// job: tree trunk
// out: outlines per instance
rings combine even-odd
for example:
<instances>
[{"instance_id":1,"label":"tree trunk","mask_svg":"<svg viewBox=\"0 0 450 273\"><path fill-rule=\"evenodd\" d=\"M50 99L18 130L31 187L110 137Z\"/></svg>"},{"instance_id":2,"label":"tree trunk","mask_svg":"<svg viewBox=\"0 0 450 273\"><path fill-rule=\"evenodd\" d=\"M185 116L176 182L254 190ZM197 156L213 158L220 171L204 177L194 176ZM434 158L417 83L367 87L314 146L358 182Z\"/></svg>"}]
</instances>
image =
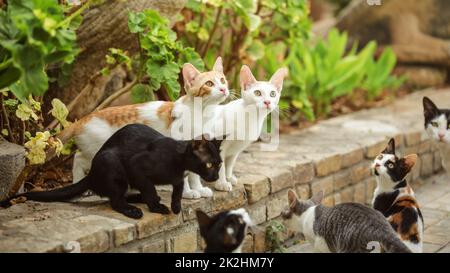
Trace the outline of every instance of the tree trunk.
<instances>
[{"instance_id":1,"label":"tree trunk","mask_svg":"<svg viewBox=\"0 0 450 273\"><path fill-rule=\"evenodd\" d=\"M138 45L136 36L128 31L128 11L141 11L147 9L154 9L158 11L173 22L174 17L184 6L186 0L131 0L125 1L111 0L107 0L104 4L91 8L83 13L83 22L77 32L77 39L81 52L77 57L72 70L70 79L64 87L59 87L57 83L52 84L49 91L46 95L46 105L50 105L48 102L55 97L61 99L64 103L69 104L89 83L93 81L92 77L106 65L105 58L109 48L119 48L127 51L132 55L138 51ZM68 117L71 119L78 118L93 110L97 105L110 94L124 85L119 82L127 79L121 73L117 76L113 75L108 77L114 80L113 87L107 82L101 81L104 88L94 88L97 93L83 99L78 100L79 104L74 107L75 111Z\"/></svg>"}]
</instances>

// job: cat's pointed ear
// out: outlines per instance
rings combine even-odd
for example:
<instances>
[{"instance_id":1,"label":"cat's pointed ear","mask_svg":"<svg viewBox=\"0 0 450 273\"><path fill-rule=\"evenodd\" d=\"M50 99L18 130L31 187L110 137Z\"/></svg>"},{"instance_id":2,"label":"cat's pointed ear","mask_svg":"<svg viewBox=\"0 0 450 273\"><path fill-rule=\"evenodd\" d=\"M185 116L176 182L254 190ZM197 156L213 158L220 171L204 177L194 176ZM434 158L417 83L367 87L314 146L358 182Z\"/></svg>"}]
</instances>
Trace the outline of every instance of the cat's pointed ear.
<instances>
[{"instance_id":1,"label":"cat's pointed ear","mask_svg":"<svg viewBox=\"0 0 450 273\"><path fill-rule=\"evenodd\" d=\"M395 156L395 139L393 138L391 138L388 143L388 144L384 150L383 149L382 153L387 154L394 154Z\"/></svg>"},{"instance_id":2,"label":"cat's pointed ear","mask_svg":"<svg viewBox=\"0 0 450 273\"><path fill-rule=\"evenodd\" d=\"M189 63L185 63L182 68L182 73L185 87L189 89L192 85L195 79L200 73L193 65Z\"/></svg>"},{"instance_id":3,"label":"cat's pointed ear","mask_svg":"<svg viewBox=\"0 0 450 273\"><path fill-rule=\"evenodd\" d=\"M436 105L427 97L426 96L423 98L424 116L430 119L434 117L440 113L440 111Z\"/></svg>"},{"instance_id":4,"label":"cat's pointed ear","mask_svg":"<svg viewBox=\"0 0 450 273\"><path fill-rule=\"evenodd\" d=\"M288 69L286 68L281 68L277 70L271 78L270 81L271 84L275 86L278 92L281 92L283 84L284 79L288 74Z\"/></svg>"},{"instance_id":5,"label":"cat's pointed ear","mask_svg":"<svg viewBox=\"0 0 450 273\"><path fill-rule=\"evenodd\" d=\"M295 207L298 201L298 197L294 190L290 189L288 192L288 202L290 207L293 208Z\"/></svg>"},{"instance_id":6,"label":"cat's pointed ear","mask_svg":"<svg viewBox=\"0 0 450 273\"><path fill-rule=\"evenodd\" d=\"M229 136L228 134L217 138L216 137L212 139L213 144L218 148L220 149L221 143Z\"/></svg>"},{"instance_id":7,"label":"cat's pointed ear","mask_svg":"<svg viewBox=\"0 0 450 273\"><path fill-rule=\"evenodd\" d=\"M403 176L405 176L409 173L416 163L418 158L417 154L410 154L399 160L401 160Z\"/></svg>"},{"instance_id":8,"label":"cat's pointed ear","mask_svg":"<svg viewBox=\"0 0 450 273\"><path fill-rule=\"evenodd\" d=\"M216 60L213 66L213 70L220 73L223 73L223 64L222 59L219 55Z\"/></svg>"},{"instance_id":9,"label":"cat's pointed ear","mask_svg":"<svg viewBox=\"0 0 450 273\"><path fill-rule=\"evenodd\" d=\"M324 193L322 189L321 191L320 191L312 196L310 199L313 203L317 205L321 204L322 201L324 197Z\"/></svg>"},{"instance_id":10,"label":"cat's pointed ear","mask_svg":"<svg viewBox=\"0 0 450 273\"><path fill-rule=\"evenodd\" d=\"M241 88L242 90L246 90L253 84L257 82L257 81L253 75L249 67L245 65L243 65L240 71L240 82Z\"/></svg>"},{"instance_id":11,"label":"cat's pointed ear","mask_svg":"<svg viewBox=\"0 0 450 273\"><path fill-rule=\"evenodd\" d=\"M205 237L208 229L211 222L211 219L207 214L200 210L196 210L196 214L198 223L199 224L200 232L203 237Z\"/></svg>"}]
</instances>

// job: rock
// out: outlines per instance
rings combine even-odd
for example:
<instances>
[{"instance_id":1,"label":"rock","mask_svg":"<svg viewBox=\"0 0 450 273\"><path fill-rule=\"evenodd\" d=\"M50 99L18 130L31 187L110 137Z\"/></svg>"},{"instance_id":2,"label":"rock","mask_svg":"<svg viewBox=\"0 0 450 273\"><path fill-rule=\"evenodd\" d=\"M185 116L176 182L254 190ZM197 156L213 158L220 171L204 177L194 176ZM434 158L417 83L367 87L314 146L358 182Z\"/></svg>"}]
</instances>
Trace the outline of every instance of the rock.
<instances>
[{"instance_id":1,"label":"rock","mask_svg":"<svg viewBox=\"0 0 450 273\"><path fill-rule=\"evenodd\" d=\"M336 26L339 30L349 32L349 43L358 42L361 48L374 39L381 47L390 46L394 51L400 64L435 66L442 68L450 68L450 27L450 0L383 0L381 5L368 5L366 0L353 0L349 6L340 13ZM438 71L439 69L418 68L404 73L410 77L411 83L421 86L437 86L445 78L445 74Z\"/></svg>"},{"instance_id":2,"label":"rock","mask_svg":"<svg viewBox=\"0 0 450 273\"><path fill-rule=\"evenodd\" d=\"M7 195L11 188L14 184L18 176L24 167L25 165L25 151L23 147L6 141L0 138L0 200L4 199Z\"/></svg>"}]
</instances>

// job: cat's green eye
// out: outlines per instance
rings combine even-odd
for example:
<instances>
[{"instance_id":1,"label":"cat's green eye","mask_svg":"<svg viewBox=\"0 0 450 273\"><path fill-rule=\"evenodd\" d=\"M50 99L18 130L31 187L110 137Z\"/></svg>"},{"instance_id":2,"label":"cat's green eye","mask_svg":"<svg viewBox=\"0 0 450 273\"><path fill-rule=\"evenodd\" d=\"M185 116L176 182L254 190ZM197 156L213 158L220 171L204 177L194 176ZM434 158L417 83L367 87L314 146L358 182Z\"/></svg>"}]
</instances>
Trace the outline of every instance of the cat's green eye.
<instances>
[{"instance_id":1,"label":"cat's green eye","mask_svg":"<svg viewBox=\"0 0 450 273\"><path fill-rule=\"evenodd\" d=\"M394 164L393 163L389 163L388 166L388 168L392 169L393 167L394 169Z\"/></svg>"},{"instance_id":2,"label":"cat's green eye","mask_svg":"<svg viewBox=\"0 0 450 273\"><path fill-rule=\"evenodd\" d=\"M271 97L276 97L276 91L271 91L270 94Z\"/></svg>"},{"instance_id":3,"label":"cat's green eye","mask_svg":"<svg viewBox=\"0 0 450 273\"><path fill-rule=\"evenodd\" d=\"M208 81L205 83L208 87L211 87L215 84L211 81Z\"/></svg>"},{"instance_id":4,"label":"cat's green eye","mask_svg":"<svg viewBox=\"0 0 450 273\"><path fill-rule=\"evenodd\" d=\"M255 90L254 93L256 96L261 96L262 94L260 90Z\"/></svg>"},{"instance_id":5,"label":"cat's green eye","mask_svg":"<svg viewBox=\"0 0 450 273\"><path fill-rule=\"evenodd\" d=\"M220 81L222 84L225 84L225 79L223 78L221 78Z\"/></svg>"},{"instance_id":6,"label":"cat's green eye","mask_svg":"<svg viewBox=\"0 0 450 273\"><path fill-rule=\"evenodd\" d=\"M208 168L212 168L213 164L212 166L212 163L208 162L207 164L206 162L206 167Z\"/></svg>"},{"instance_id":7,"label":"cat's green eye","mask_svg":"<svg viewBox=\"0 0 450 273\"><path fill-rule=\"evenodd\" d=\"M438 123L436 122L431 122L431 125L434 127L438 127Z\"/></svg>"}]
</instances>

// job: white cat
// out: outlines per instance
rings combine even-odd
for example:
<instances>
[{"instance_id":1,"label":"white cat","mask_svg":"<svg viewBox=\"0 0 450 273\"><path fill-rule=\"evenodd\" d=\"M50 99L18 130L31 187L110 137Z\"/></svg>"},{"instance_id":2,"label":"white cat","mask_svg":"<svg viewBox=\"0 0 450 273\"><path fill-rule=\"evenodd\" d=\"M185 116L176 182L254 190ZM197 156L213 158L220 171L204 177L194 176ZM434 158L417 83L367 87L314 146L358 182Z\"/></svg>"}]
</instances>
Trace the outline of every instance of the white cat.
<instances>
[{"instance_id":1,"label":"white cat","mask_svg":"<svg viewBox=\"0 0 450 273\"><path fill-rule=\"evenodd\" d=\"M205 130L208 131L208 125L212 125L213 131L212 135L227 135L221 146L221 155L223 162L219 174L219 178L215 185L215 189L222 191L232 191L232 185L237 184L237 179L232 172L237 158L242 151L259 138L264 122L268 114L277 108L281 93L284 79L289 71L285 68L278 69L269 81L257 81L248 67L244 65L240 70L241 98L233 101L225 105L220 105L214 108L209 114L215 117L210 124L205 125Z\"/></svg>"}]
</instances>

